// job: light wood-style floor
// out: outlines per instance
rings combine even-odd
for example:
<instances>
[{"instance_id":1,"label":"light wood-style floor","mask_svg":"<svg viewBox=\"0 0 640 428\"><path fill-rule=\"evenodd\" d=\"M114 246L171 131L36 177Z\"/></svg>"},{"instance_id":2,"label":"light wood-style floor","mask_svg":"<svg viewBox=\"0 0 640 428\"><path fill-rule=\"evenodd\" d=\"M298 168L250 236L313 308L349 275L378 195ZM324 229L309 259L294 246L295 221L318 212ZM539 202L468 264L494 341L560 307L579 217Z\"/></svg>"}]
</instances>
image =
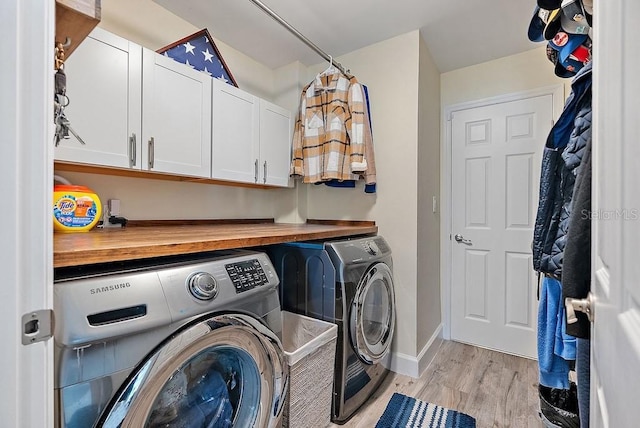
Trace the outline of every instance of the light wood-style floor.
<instances>
[{"instance_id":1,"label":"light wood-style floor","mask_svg":"<svg viewBox=\"0 0 640 428\"><path fill-rule=\"evenodd\" d=\"M477 428L510 427L539 428L543 426L538 415L538 394L537 390L538 372L536 361L455 342L444 341L433 361L419 379L393 373L389 374L379 389L358 411L345 425L330 424L329 427L360 428L373 428L386 407L387 403L395 391L421 400L466 413L476 418Z\"/></svg>"}]
</instances>

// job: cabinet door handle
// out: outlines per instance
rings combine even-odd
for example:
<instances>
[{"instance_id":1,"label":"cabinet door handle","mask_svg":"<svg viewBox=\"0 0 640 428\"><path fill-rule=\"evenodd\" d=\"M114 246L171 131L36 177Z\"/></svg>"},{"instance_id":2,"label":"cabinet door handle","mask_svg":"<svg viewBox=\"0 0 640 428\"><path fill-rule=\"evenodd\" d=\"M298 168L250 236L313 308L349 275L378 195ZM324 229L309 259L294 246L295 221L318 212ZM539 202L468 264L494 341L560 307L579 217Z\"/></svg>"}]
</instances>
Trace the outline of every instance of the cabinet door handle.
<instances>
[{"instance_id":1,"label":"cabinet door handle","mask_svg":"<svg viewBox=\"0 0 640 428\"><path fill-rule=\"evenodd\" d=\"M136 164L137 151L136 148L136 134L132 133L131 137L129 137L129 155L130 167L135 166Z\"/></svg>"},{"instance_id":2,"label":"cabinet door handle","mask_svg":"<svg viewBox=\"0 0 640 428\"><path fill-rule=\"evenodd\" d=\"M256 159L254 165L254 180L256 184L258 181L258 159Z\"/></svg>"},{"instance_id":3,"label":"cabinet door handle","mask_svg":"<svg viewBox=\"0 0 640 428\"><path fill-rule=\"evenodd\" d=\"M263 177L263 181L266 185L267 179L267 161L265 161L263 165L263 171L264 175Z\"/></svg>"},{"instance_id":4,"label":"cabinet door handle","mask_svg":"<svg viewBox=\"0 0 640 428\"><path fill-rule=\"evenodd\" d=\"M149 169L152 169L154 166L154 137L150 137L148 144L148 146L149 162L148 160Z\"/></svg>"}]
</instances>

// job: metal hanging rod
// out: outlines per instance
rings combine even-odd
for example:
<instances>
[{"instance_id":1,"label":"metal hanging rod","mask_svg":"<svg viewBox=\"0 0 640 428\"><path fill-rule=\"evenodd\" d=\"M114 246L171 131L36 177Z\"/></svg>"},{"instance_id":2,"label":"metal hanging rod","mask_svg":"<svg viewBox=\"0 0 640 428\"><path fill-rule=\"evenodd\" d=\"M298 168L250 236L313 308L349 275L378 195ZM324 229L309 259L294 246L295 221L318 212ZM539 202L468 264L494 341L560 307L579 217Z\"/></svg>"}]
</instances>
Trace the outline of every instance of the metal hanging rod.
<instances>
[{"instance_id":1,"label":"metal hanging rod","mask_svg":"<svg viewBox=\"0 0 640 428\"><path fill-rule=\"evenodd\" d=\"M281 17L259 0L249 0L273 19L279 23L322 57L327 61L330 61L332 65L345 74L348 73L342 65L334 60L332 56L329 55L321 49L288 23Z\"/></svg>"}]
</instances>

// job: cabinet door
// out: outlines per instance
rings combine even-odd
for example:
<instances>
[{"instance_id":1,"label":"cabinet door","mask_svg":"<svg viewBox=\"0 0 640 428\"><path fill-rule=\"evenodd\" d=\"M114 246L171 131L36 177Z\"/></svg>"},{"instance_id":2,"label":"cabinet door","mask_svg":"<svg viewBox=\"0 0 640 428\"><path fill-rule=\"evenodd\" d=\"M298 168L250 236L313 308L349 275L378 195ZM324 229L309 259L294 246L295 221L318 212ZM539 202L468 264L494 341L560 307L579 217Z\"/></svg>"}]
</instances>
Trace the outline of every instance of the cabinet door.
<instances>
[{"instance_id":1,"label":"cabinet door","mask_svg":"<svg viewBox=\"0 0 640 428\"><path fill-rule=\"evenodd\" d=\"M69 139L63 139L55 150L55 159L117 167L140 167L141 86L141 47L124 39L100 29L96 28L79 46L65 63L65 72L67 76L67 94L70 100L65 113L73 128L87 145L82 145L71 133Z\"/></svg>"},{"instance_id":2,"label":"cabinet door","mask_svg":"<svg viewBox=\"0 0 640 428\"><path fill-rule=\"evenodd\" d=\"M292 117L291 112L283 108L268 102L264 100L260 100L260 151L261 167L260 172L263 184L285 187L289 185L289 173L291 161L291 147Z\"/></svg>"},{"instance_id":3,"label":"cabinet door","mask_svg":"<svg viewBox=\"0 0 640 428\"><path fill-rule=\"evenodd\" d=\"M216 179L229 180L239 182L254 183L258 182L259 166L259 99L254 96L228 84L213 79L213 154L212 177Z\"/></svg>"},{"instance_id":4,"label":"cabinet door","mask_svg":"<svg viewBox=\"0 0 640 428\"><path fill-rule=\"evenodd\" d=\"M142 152L143 168L154 171L210 178L211 159L211 76L147 49L143 49L143 96L142 104L143 118L142 122L143 148Z\"/></svg>"}]
</instances>

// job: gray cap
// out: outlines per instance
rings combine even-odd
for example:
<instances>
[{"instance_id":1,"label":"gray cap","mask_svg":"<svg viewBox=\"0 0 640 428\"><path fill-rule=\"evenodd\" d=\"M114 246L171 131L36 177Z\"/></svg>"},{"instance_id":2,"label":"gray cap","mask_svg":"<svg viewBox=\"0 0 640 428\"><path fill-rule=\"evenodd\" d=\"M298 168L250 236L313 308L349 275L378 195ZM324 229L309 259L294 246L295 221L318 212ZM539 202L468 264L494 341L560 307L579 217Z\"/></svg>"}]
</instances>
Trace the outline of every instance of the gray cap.
<instances>
[{"instance_id":1,"label":"gray cap","mask_svg":"<svg viewBox=\"0 0 640 428\"><path fill-rule=\"evenodd\" d=\"M562 11L560 19L562 29L566 32L572 34L589 34L590 26L587 21L585 11L580 0L563 0L561 6Z\"/></svg>"}]
</instances>

